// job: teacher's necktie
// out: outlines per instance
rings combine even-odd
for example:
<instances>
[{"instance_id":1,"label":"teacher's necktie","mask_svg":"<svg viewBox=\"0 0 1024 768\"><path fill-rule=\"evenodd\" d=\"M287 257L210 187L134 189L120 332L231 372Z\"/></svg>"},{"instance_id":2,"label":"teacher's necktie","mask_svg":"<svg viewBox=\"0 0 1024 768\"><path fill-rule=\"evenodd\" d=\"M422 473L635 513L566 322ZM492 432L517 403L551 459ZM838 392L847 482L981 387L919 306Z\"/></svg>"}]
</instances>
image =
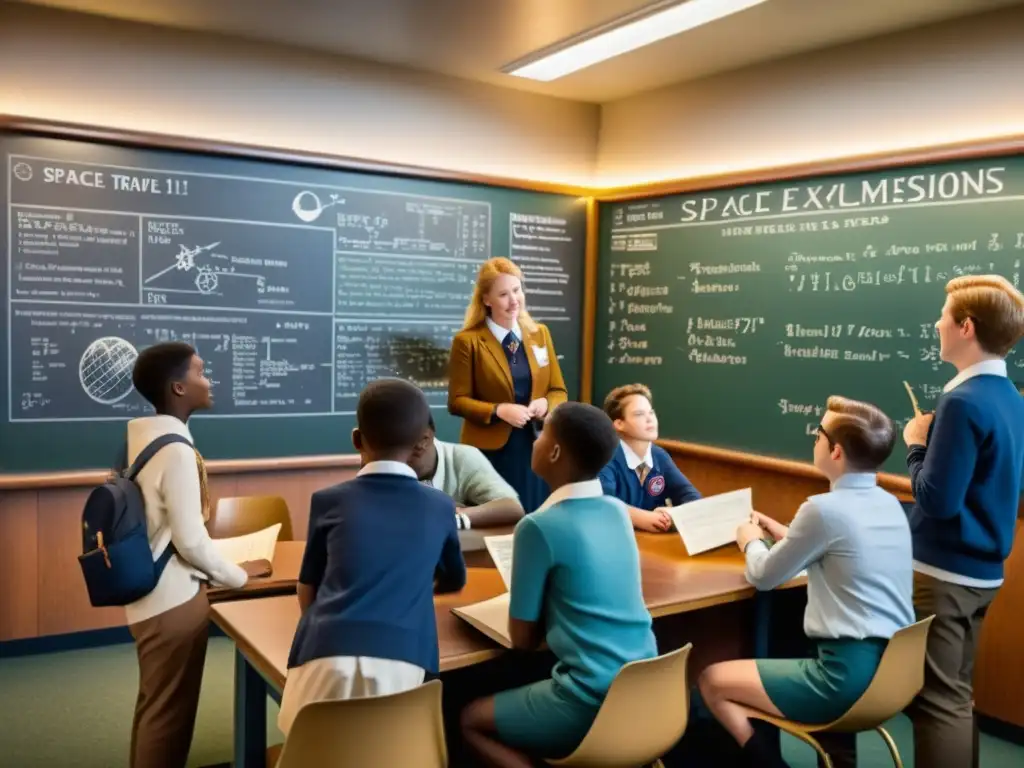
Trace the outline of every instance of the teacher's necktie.
<instances>
[{"instance_id":1,"label":"teacher's necktie","mask_svg":"<svg viewBox=\"0 0 1024 768\"><path fill-rule=\"evenodd\" d=\"M520 345L519 341L513 332L510 331L506 336L503 344L510 354L514 363L516 353Z\"/></svg>"}]
</instances>

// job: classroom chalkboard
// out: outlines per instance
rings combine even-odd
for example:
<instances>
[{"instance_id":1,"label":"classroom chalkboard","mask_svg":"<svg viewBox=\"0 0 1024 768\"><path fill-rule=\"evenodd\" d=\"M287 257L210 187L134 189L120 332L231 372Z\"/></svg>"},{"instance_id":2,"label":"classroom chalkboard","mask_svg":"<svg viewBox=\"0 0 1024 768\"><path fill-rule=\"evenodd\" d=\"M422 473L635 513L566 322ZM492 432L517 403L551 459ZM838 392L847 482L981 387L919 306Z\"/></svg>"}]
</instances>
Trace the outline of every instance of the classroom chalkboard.
<instances>
[{"instance_id":1,"label":"classroom chalkboard","mask_svg":"<svg viewBox=\"0 0 1024 768\"><path fill-rule=\"evenodd\" d=\"M381 376L402 376L426 391L442 438L457 439L458 424L446 412L447 360L451 338L461 325L479 264L495 255L508 255L523 268L528 305L536 319L549 325L571 396L578 393L586 210L582 198L513 188L346 171L304 164L6 131L0 137L7 181L3 186L0 237L7 253L0 283L6 330L0 337L0 357L6 370L0 380L0 465L5 473L110 467L124 441L125 422L150 410L131 385L131 368L140 349L163 340L192 342L204 359L214 386L214 409L189 423L205 457L239 459L350 453L356 398L366 383Z\"/></svg>"},{"instance_id":2,"label":"classroom chalkboard","mask_svg":"<svg viewBox=\"0 0 1024 768\"><path fill-rule=\"evenodd\" d=\"M931 408L955 370L941 361L935 323L943 306L945 282L960 274L998 273L1020 285L1024 255L1024 156L1006 156L817 178L806 178L601 205L594 395L598 401L614 386L638 381L651 385L663 438L810 462L815 434L828 395L837 394L874 402L902 427L914 413L902 381L910 383L923 409ZM1018 346L1009 359L1010 376L1024 389L1024 355ZM905 452L901 438L885 470L906 474Z\"/></svg>"}]
</instances>

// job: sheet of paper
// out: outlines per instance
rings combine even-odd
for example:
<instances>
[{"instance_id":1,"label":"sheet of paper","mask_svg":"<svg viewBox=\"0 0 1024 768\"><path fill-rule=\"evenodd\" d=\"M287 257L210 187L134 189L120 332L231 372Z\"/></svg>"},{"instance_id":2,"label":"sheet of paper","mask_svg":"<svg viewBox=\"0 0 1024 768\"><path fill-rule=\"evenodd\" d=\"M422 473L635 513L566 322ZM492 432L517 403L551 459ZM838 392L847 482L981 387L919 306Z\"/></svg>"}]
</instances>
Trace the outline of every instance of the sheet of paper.
<instances>
[{"instance_id":1,"label":"sheet of paper","mask_svg":"<svg viewBox=\"0 0 1024 768\"><path fill-rule=\"evenodd\" d=\"M511 642L508 625L509 621L509 608L510 594L506 592L493 598L470 605L452 609L453 613L469 623L479 631L505 647L511 647Z\"/></svg>"},{"instance_id":2,"label":"sheet of paper","mask_svg":"<svg viewBox=\"0 0 1024 768\"><path fill-rule=\"evenodd\" d=\"M743 522L749 522L753 512L751 487L692 501L679 507L673 508L668 512L690 555L695 555L731 543L736 541L736 530Z\"/></svg>"},{"instance_id":3,"label":"sheet of paper","mask_svg":"<svg viewBox=\"0 0 1024 768\"><path fill-rule=\"evenodd\" d=\"M501 576L507 590L510 589L511 582L514 534L496 536L488 536L484 538L484 542L490 556Z\"/></svg>"},{"instance_id":4,"label":"sheet of paper","mask_svg":"<svg viewBox=\"0 0 1024 768\"><path fill-rule=\"evenodd\" d=\"M235 563L263 559L272 561L281 524L279 523L256 532L240 536L220 539L211 539L214 545L225 559Z\"/></svg>"}]
</instances>

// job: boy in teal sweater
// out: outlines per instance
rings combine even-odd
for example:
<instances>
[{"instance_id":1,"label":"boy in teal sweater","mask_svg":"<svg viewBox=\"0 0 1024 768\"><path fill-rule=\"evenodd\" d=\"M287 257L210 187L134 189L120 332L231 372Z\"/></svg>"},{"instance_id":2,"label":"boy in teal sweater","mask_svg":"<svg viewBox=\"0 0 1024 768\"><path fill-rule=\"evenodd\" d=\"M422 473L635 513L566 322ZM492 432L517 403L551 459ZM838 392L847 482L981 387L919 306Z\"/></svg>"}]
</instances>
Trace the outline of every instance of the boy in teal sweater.
<instances>
[{"instance_id":1,"label":"boy in teal sweater","mask_svg":"<svg viewBox=\"0 0 1024 768\"><path fill-rule=\"evenodd\" d=\"M615 676L625 664L657 655L651 619L642 595L639 555L626 506L616 498L604 496L598 475L618 447L618 437L608 416L591 405L570 402L559 405L548 417L533 447L532 469L554 490L540 508L516 524L510 594L509 627L513 648L534 650L545 640L557 659L551 678L473 702L463 713L462 725L467 745L487 765L502 768L530 768L532 757L561 757L573 751L586 735Z\"/></svg>"}]
</instances>

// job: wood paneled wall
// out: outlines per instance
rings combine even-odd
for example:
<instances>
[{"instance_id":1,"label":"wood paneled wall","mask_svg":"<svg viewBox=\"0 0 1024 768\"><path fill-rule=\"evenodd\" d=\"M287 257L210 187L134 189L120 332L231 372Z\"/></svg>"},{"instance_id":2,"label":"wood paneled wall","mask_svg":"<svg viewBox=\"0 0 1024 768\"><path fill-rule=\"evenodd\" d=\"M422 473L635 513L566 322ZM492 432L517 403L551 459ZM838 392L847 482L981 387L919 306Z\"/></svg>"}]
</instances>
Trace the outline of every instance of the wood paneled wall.
<instances>
[{"instance_id":1,"label":"wood paneled wall","mask_svg":"<svg viewBox=\"0 0 1024 768\"><path fill-rule=\"evenodd\" d=\"M124 624L123 609L93 609L88 601L76 557L81 553L80 516L87 490L101 478L91 472L63 478L43 488L27 479L17 488L0 489L0 540L5 546L0 561L0 642L120 626ZM680 443L665 442L678 464L705 496L748 486L753 489L755 508L783 522L789 522L806 497L826 491L829 484L811 466ZM985 715L1024 728L1024 667L1016 663L1019 648L1024 644L1024 617L1018 607L1024 604L1024 525L1019 524L1016 546L1008 562L1006 583L992 606L983 631L975 673L977 709ZM283 496L290 507L296 539L306 538L309 502L312 492L355 475L356 457L320 459L316 468L290 468L280 461L275 469L257 471L242 462L211 463L211 491L213 498L271 494ZM909 499L909 483L905 477L882 476L882 484L904 499Z\"/></svg>"},{"instance_id":2,"label":"wood paneled wall","mask_svg":"<svg viewBox=\"0 0 1024 768\"><path fill-rule=\"evenodd\" d=\"M5 553L0 557L0 642L123 626L125 622L123 608L94 608L89 603L77 558L81 553L81 513L88 491L102 476L83 473L65 487L24 488L0 490L0 538ZM213 501L223 497L255 495L280 495L287 501L291 513L296 540L306 538L310 495L315 491L353 476L355 469L354 457L335 468L254 472L241 471L211 462L210 490Z\"/></svg>"}]
</instances>

